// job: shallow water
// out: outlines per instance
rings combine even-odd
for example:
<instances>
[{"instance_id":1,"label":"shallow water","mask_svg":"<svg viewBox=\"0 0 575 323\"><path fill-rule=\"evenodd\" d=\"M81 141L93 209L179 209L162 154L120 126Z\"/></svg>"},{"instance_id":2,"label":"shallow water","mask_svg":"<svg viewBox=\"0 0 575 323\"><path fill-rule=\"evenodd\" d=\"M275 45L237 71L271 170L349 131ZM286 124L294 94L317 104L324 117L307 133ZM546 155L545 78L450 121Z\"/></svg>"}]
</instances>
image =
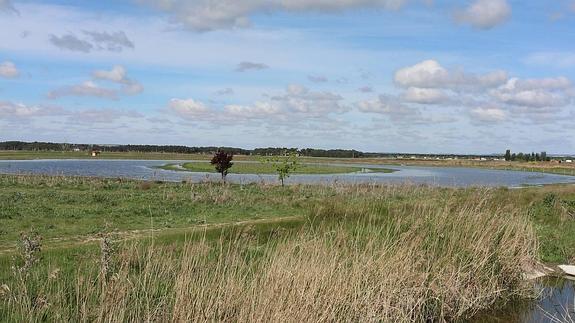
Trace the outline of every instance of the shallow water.
<instances>
[{"instance_id":1,"label":"shallow water","mask_svg":"<svg viewBox=\"0 0 575 323\"><path fill-rule=\"evenodd\" d=\"M500 310L481 314L469 321L473 323L502 322L518 323L561 322L575 322L575 282L567 279L559 278L544 278L538 282L535 287L541 292L541 297L534 301L511 304Z\"/></svg>"},{"instance_id":2,"label":"shallow water","mask_svg":"<svg viewBox=\"0 0 575 323\"><path fill-rule=\"evenodd\" d=\"M350 166L369 168L388 168L398 170L393 173L357 173L330 175L292 175L285 183L300 183L311 184L340 182L351 183L408 183L463 187L474 186L496 186L519 187L527 185L539 185L561 183L575 183L575 176L571 176L528 172L471 168L451 167L392 166L388 165L354 164ZM219 175L212 173L195 173L161 170L154 167L170 163L181 163L186 161L114 160L37 160L11 161L0 161L0 173L86 176L109 177L118 177L136 179L173 181L190 180L198 182L204 180L219 180ZM239 183L250 183L254 182L277 183L277 177L273 175L235 174L229 174L227 178L230 182ZM338 163L337 165L349 165Z\"/></svg>"}]
</instances>

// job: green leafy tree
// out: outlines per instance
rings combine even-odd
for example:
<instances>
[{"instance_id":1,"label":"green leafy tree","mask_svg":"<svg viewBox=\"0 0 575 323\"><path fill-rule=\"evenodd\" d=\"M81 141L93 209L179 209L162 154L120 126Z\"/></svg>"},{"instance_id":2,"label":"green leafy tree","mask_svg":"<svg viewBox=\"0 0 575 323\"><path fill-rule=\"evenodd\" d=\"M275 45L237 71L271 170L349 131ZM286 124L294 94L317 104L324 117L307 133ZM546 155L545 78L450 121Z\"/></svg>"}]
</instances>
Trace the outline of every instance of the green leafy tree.
<instances>
[{"instance_id":1,"label":"green leafy tree","mask_svg":"<svg viewBox=\"0 0 575 323\"><path fill-rule=\"evenodd\" d=\"M291 152L285 156L274 156L265 158L261 161L267 164L271 164L274 169L278 175L278 179L280 180L282 186L284 186L284 182L286 178L290 177L293 172L296 171L299 166L299 160L298 156L295 152Z\"/></svg>"},{"instance_id":2,"label":"green leafy tree","mask_svg":"<svg viewBox=\"0 0 575 323\"><path fill-rule=\"evenodd\" d=\"M512 160L511 159L511 152L508 148L508 150L506 150L505 156L505 160L508 161Z\"/></svg>"},{"instance_id":3,"label":"green leafy tree","mask_svg":"<svg viewBox=\"0 0 575 323\"><path fill-rule=\"evenodd\" d=\"M212 159L211 160L211 164L215 166L216 171L221 174L223 182L224 180L224 183L229 170L233 165L232 161L233 159L233 155L232 153L228 153L222 150L218 150L214 155Z\"/></svg>"}]
</instances>

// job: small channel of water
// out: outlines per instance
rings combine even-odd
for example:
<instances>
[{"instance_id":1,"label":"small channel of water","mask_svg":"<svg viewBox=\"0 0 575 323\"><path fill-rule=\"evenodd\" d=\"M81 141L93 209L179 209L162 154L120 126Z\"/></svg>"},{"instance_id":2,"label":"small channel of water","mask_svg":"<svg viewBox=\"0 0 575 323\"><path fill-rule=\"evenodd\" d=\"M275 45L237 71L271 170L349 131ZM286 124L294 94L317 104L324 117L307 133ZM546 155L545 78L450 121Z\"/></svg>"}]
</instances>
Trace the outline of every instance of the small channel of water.
<instances>
[{"instance_id":1,"label":"small channel of water","mask_svg":"<svg viewBox=\"0 0 575 323\"><path fill-rule=\"evenodd\" d=\"M575 322L575 281L564 278L547 277L549 278L543 278L536 283L535 287L541 294L540 298L534 301L513 303L497 311L492 311L480 314L469 322L476 323L501 322L518 323L533 323L548 322L565 323Z\"/></svg>"}]
</instances>

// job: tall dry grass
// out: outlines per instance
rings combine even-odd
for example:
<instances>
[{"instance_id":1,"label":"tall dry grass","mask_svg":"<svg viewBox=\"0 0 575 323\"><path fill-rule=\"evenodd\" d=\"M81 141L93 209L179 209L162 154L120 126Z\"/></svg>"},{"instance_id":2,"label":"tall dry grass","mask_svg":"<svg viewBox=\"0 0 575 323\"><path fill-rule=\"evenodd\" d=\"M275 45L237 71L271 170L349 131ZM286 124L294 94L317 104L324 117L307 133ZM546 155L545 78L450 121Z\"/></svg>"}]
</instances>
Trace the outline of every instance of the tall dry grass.
<instances>
[{"instance_id":1,"label":"tall dry grass","mask_svg":"<svg viewBox=\"0 0 575 323\"><path fill-rule=\"evenodd\" d=\"M537 242L530 223L523 212L494 204L497 190L474 190L464 194L429 188L395 186L385 187L337 187L338 192L310 210L306 224L295 232L281 232L263 242L254 237L259 233L243 231L232 238L226 236L217 241L204 240L179 246L124 246L114 257L105 274L96 266L85 266L66 276L51 275L43 270L25 276L15 273L15 279L3 288L0 318L9 321L54 321L105 322L270 321L304 322L313 321L386 321L404 322L447 321L467 318L479 311L515 299L533 296L532 288L521 279L524 267L532 265L536 258Z\"/></svg>"}]
</instances>

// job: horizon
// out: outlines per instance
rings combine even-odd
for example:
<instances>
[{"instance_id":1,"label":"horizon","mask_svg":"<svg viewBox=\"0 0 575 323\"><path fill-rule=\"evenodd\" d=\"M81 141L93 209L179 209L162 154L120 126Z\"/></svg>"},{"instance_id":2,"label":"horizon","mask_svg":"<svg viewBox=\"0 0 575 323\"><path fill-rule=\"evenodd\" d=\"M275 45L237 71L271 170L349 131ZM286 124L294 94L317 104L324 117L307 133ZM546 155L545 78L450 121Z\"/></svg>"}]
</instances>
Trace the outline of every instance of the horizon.
<instances>
[{"instance_id":1,"label":"horizon","mask_svg":"<svg viewBox=\"0 0 575 323\"><path fill-rule=\"evenodd\" d=\"M67 142L48 142L36 141L26 142L15 140L8 140L6 141L0 141L0 145L10 142L15 142L29 144L37 143L42 144L48 144L78 146L95 146L108 147L131 146L171 147L202 148L226 148L243 150L270 149L303 150L307 149L316 150L322 150L327 151L332 150L353 151L366 154L395 155L405 155L450 156L497 156L499 157L504 156L505 152L477 153L453 153L439 152L423 153L404 151L364 151L351 148L322 148L305 146L297 147L273 147L269 146L265 147L253 147L231 146L213 146L215 145L199 146L176 145L170 144L134 144L104 143L89 143ZM515 151L510 148L510 153L537 154L544 152L549 156L556 157L573 157L575 154L550 152L544 151Z\"/></svg>"},{"instance_id":2,"label":"horizon","mask_svg":"<svg viewBox=\"0 0 575 323\"><path fill-rule=\"evenodd\" d=\"M575 0L556 1L480 0L459 1L441 0L357 0L342 1L304 0L293 1L265 0L243 1L217 0L194 1L174 0L75 1L67 0L0 0L0 141L85 142L117 142L121 145L181 145L191 147L322 147L313 149L343 149L394 154L442 154L483 155L503 154L507 148L515 152L542 152L569 156L575 154L575 84L575 46L571 40L575 24Z\"/></svg>"}]
</instances>

